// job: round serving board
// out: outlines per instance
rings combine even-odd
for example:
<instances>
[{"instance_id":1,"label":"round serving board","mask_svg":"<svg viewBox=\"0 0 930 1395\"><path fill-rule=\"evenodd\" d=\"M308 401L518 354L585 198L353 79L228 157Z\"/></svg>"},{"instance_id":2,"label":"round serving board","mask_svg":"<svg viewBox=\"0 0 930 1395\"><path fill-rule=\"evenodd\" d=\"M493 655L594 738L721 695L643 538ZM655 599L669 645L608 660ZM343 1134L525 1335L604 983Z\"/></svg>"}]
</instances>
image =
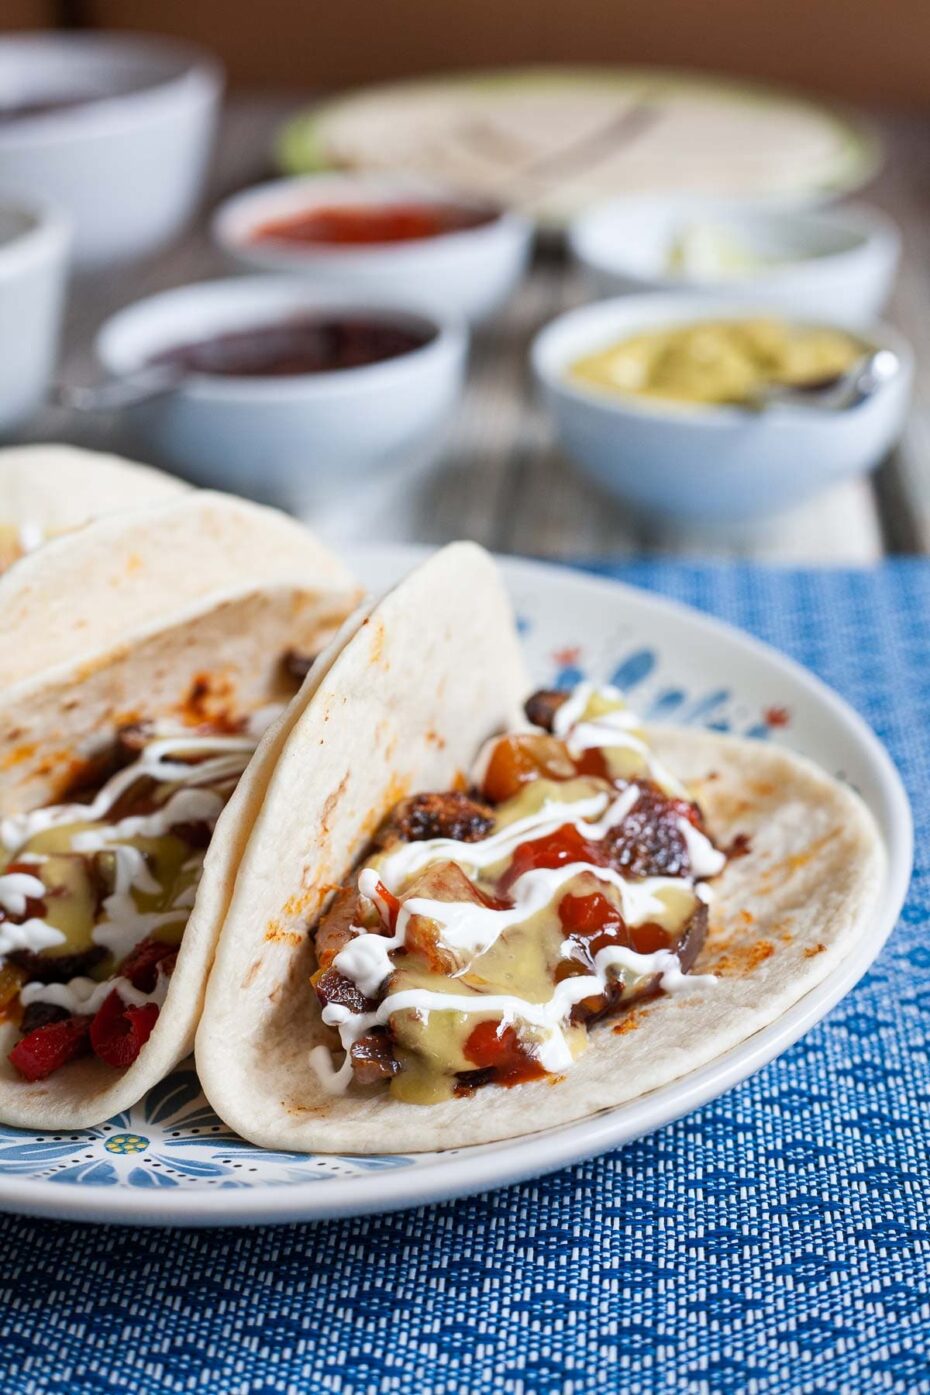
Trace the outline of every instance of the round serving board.
<instances>
[{"instance_id":1,"label":"round serving board","mask_svg":"<svg viewBox=\"0 0 930 1395\"><path fill-rule=\"evenodd\" d=\"M280 133L278 155L285 172L299 174L333 168L415 174L456 187L462 192L526 211L545 227L557 228L594 203L617 195L673 193L797 203L832 198L862 185L876 170L881 151L874 136L827 106L780 89L723 78L657 69L548 67L465 74L374 86L339 96L291 119Z\"/></svg>"}]
</instances>

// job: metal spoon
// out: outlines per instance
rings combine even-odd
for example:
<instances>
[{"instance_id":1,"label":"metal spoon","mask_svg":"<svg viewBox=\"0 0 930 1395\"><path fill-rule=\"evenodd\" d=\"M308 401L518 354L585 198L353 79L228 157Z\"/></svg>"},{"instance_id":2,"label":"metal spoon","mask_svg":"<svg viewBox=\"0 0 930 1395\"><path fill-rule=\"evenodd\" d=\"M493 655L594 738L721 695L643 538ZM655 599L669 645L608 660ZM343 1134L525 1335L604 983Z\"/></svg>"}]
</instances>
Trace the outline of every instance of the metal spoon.
<instances>
[{"instance_id":1,"label":"metal spoon","mask_svg":"<svg viewBox=\"0 0 930 1395\"><path fill-rule=\"evenodd\" d=\"M176 390L185 376L183 368L172 364L151 364L124 375L92 386L56 385L53 391L53 398L56 404L82 413L115 412L159 398Z\"/></svg>"},{"instance_id":2,"label":"metal spoon","mask_svg":"<svg viewBox=\"0 0 930 1395\"><path fill-rule=\"evenodd\" d=\"M772 406L781 405L799 406L824 411L843 411L853 408L873 395L897 374L900 368L900 359L891 349L881 348L871 352L857 362L845 373L804 386L772 385L764 388L745 405L750 411L762 411Z\"/></svg>"}]
</instances>

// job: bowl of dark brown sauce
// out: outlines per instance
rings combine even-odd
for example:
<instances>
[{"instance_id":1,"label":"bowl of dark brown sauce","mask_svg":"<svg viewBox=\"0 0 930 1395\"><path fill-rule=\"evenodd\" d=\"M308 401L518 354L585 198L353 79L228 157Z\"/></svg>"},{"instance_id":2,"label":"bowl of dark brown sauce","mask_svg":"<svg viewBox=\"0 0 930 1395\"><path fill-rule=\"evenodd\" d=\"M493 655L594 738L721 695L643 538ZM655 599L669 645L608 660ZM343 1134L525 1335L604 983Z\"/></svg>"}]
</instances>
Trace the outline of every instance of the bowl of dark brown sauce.
<instances>
[{"instance_id":1,"label":"bowl of dark brown sauce","mask_svg":"<svg viewBox=\"0 0 930 1395\"><path fill-rule=\"evenodd\" d=\"M214 281L179 288L135 303L105 323L95 346L102 367L112 379L158 381L159 392L124 408L126 430L158 460L197 482L306 511L401 467L428 463L438 451L463 384L467 336L460 323L438 319L392 300L353 300L279 275Z\"/></svg>"},{"instance_id":2,"label":"bowl of dark brown sauce","mask_svg":"<svg viewBox=\"0 0 930 1395\"><path fill-rule=\"evenodd\" d=\"M250 267L298 274L310 283L362 296L390 293L433 314L458 316L471 322L483 321L501 308L523 275L531 248L532 226L522 215L426 181L398 175L328 174L274 181L240 193L222 204L212 222L216 243L236 262Z\"/></svg>"},{"instance_id":3,"label":"bowl of dark brown sauce","mask_svg":"<svg viewBox=\"0 0 930 1395\"><path fill-rule=\"evenodd\" d=\"M437 328L427 321L377 311L366 313L335 308L328 311L306 311L228 331L159 351L148 362L177 370L181 373L234 378L271 378L336 373L380 363L420 350L437 337Z\"/></svg>"}]
</instances>

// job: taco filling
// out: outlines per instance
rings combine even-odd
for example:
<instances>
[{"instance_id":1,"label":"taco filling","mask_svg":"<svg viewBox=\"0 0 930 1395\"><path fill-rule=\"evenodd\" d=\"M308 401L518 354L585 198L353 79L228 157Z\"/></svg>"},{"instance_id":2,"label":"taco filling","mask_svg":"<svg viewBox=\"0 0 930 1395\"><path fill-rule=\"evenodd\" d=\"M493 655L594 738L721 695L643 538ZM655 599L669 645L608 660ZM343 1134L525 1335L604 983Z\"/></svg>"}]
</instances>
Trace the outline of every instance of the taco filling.
<instances>
[{"instance_id":1,"label":"taco filling","mask_svg":"<svg viewBox=\"0 0 930 1395\"><path fill-rule=\"evenodd\" d=\"M71 1060L92 1053L112 1068L125 1069L136 1059L156 1023L193 905L213 830L270 719L280 710L275 706L244 720L196 724L153 722L123 726L107 751L86 766L70 788L66 802L0 818L0 1018L17 1024L21 1035L8 1056L21 1077L30 1082L45 1079Z\"/></svg>"},{"instance_id":2,"label":"taco filling","mask_svg":"<svg viewBox=\"0 0 930 1395\"><path fill-rule=\"evenodd\" d=\"M317 966L312 981L338 1060L326 1045L313 1048L311 1065L328 1092L378 1086L409 1103L433 1103L490 1084L506 1086L565 1073L586 1048L589 1027L645 998L681 989L700 949L707 926L708 879L722 872L726 859L707 836L700 810L680 783L652 755L639 724L616 690L583 684L572 693L538 692L525 704L529 728L493 739L479 756L470 787L404 799L389 815L351 885L340 890L314 931Z\"/></svg>"}]
</instances>

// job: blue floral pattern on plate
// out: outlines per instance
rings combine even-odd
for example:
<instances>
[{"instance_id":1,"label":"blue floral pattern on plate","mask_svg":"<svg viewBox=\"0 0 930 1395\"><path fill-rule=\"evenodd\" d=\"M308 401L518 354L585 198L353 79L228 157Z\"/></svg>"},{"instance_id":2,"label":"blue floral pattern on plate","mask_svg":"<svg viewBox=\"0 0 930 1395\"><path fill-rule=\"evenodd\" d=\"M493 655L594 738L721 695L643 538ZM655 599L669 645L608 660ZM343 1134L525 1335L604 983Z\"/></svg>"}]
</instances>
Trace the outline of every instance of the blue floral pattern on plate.
<instances>
[{"instance_id":1,"label":"blue floral pattern on plate","mask_svg":"<svg viewBox=\"0 0 930 1395\"><path fill-rule=\"evenodd\" d=\"M383 1154L373 1159L316 1158L302 1154L279 1153L253 1147L232 1133L220 1122L203 1097L192 1062L185 1063L146 1095L135 1107L94 1128L70 1133L27 1132L0 1125L0 1176L25 1176L59 1183L92 1186L154 1187L205 1186L222 1188L277 1185L342 1176L349 1172L402 1165L412 1160Z\"/></svg>"}]
</instances>

